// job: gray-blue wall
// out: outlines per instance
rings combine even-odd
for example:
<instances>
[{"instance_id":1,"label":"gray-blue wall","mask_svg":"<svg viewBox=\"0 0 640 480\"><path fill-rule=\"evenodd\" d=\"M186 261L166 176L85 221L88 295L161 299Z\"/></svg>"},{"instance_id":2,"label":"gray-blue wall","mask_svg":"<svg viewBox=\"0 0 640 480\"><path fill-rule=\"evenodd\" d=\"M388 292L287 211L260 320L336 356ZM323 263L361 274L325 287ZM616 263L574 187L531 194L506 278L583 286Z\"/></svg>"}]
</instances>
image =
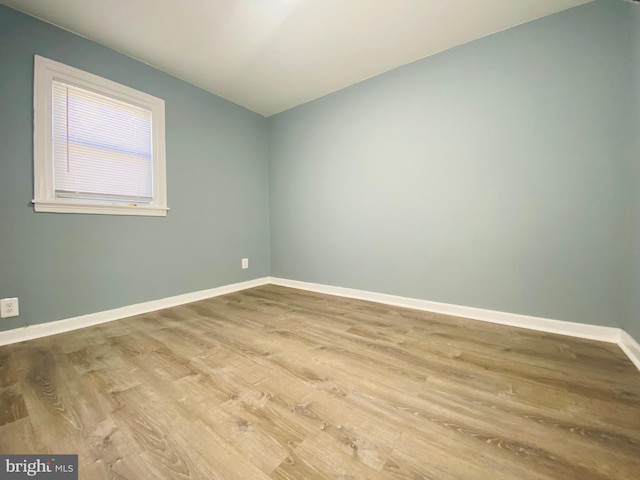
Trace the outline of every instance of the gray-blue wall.
<instances>
[{"instance_id":1,"label":"gray-blue wall","mask_svg":"<svg viewBox=\"0 0 640 480\"><path fill-rule=\"evenodd\" d=\"M631 131L628 102L631 76L628 29L621 27L633 6L619 2L601 1L535 21L430 57L270 118L271 272L273 276L591 324L621 326L627 300L624 251L628 211L622 208L629 196L622 186Z\"/></svg>"},{"instance_id":2,"label":"gray-blue wall","mask_svg":"<svg viewBox=\"0 0 640 480\"><path fill-rule=\"evenodd\" d=\"M631 231L629 238L630 260L627 265L630 280L628 291L627 313L624 320L623 327L640 343L640 206L640 4L630 10L627 25L630 32L630 56L634 75L632 79L629 104L633 110L633 116L626 130L630 133L631 145L628 157L629 166L628 177L630 192L628 204L633 212L629 224Z\"/></svg>"},{"instance_id":3,"label":"gray-blue wall","mask_svg":"<svg viewBox=\"0 0 640 480\"><path fill-rule=\"evenodd\" d=\"M0 330L55 320L261 277L269 274L269 241L267 119L107 48L0 5L0 297L20 297L20 317L0 321ZM80 68L164 99L166 103L166 136L169 215L165 218L35 213L30 204L33 194L32 138L33 62L34 53ZM250 270L240 270L241 257L250 257Z\"/></svg>"},{"instance_id":4,"label":"gray-blue wall","mask_svg":"<svg viewBox=\"0 0 640 480\"><path fill-rule=\"evenodd\" d=\"M601 0L457 48L398 69L274 117L266 119L100 45L0 6L0 297L20 296L22 316L0 322L0 330L55 320L269 275L572 321L623 327L640 340L640 193L640 65L640 8L627 3ZM34 213L32 207L32 93L33 55L37 53L161 97L166 100L168 197L171 210L167 218L125 217ZM251 270L240 270L240 257L250 257Z\"/></svg>"}]
</instances>

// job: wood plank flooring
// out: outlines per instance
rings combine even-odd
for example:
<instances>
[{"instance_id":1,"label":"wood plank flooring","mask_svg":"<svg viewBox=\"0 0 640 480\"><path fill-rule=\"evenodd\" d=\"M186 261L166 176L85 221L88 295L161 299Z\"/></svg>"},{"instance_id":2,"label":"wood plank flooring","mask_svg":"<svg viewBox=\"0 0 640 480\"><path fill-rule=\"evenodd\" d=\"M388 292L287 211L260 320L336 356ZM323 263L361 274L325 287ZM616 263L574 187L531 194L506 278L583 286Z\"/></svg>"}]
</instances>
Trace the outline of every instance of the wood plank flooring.
<instances>
[{"instance_id":1,"label":"wood plank flooring","mask_svg":"<svg viewBox=\"0 0 640 480\"><path fill-rule=\"evenodd\" d=\"M80 479L211 479L285 480L335 479L592 480L640 478L640 374L617 346L269 285L51 337L0 347L0 453L79 453Z\"/></svg>"}]
</instances>

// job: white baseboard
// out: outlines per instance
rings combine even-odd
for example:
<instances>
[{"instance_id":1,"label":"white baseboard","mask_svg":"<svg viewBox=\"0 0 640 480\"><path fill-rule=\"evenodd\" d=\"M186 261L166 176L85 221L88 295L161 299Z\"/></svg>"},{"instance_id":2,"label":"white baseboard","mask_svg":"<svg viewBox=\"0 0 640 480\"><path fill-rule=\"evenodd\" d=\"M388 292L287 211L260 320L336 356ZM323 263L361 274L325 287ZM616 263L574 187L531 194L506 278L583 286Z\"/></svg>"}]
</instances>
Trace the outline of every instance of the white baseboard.
<instances>
[{"instance_id":1,"label":"white baseboard","mask_svg":"<svg viewBox=\"0 0 640 480\"><path fill-rule=\"evenodd\" d=\"M640 370L640 344L624 330L620 328L593 325L562 321L530 316L456 305L353 289L286 279L270 277L268 282L277 285L344 297L358 299L460 317L563 335L618 344L634 365Z\"/></svg>"},{"instance_id":2,"label":"white baseboard","mask_svg":"<svg viewBox=\"0 0 640 480\"><path fill-rule=\"evenodd\" d=\"M237 283L165 298L122 307L104 311L46 323L33 325L0 332L0 346L66 332L90 326L180 305L263 285L269 283L268 276L258 279Z\"/></svg>"},{"instance_id":3,"label":"white baseboard","mask_svg":"<svg viewBox=\"0 0 640 480\"><path fill-rule=\"evenodd\" d=\"M618 344L636 367L640 370L640 344L625 331L619 328L584 324L456 305L353 289L272 277L264 277L257 279L122 307L109 310L51 322L0 332L0 346L70 331L86 327L189 303L271 283L277 285L298 289L426 311L546 332Z\"/></svg>"},{"instance_id":4,"label":"white baseboard","mask_svg":"<svg viewBox=\"0 0 640 480\"><path fill-rule=\"evenodd\" d=\"M436 302L359 290L271 277L269 283L288 287L335 295L403 307L500 324L577 337L613 343L618 343L620 336L620 328L592 325L548 319L530 316Z\"/></svg>"},{"instance_id":5,"label":"white baseboard","mask_svg":"<svg viewBox=\"0 0 640 480\"><path fill-rule=\"evenodd\" d=\"M620 347L639 370L640 370L640 344L630 335L626 331L621 329L620 332L620 339L618 343Z\"/></svg>"}]
</instances>

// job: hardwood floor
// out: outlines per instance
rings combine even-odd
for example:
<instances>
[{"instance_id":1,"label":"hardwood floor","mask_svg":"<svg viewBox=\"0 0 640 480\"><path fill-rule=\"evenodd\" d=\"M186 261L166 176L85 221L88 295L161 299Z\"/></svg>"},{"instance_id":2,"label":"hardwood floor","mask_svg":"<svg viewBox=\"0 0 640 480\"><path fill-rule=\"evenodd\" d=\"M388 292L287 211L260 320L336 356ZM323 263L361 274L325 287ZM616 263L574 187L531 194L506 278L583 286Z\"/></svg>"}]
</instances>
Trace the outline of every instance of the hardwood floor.
<instances>
[{"instance_id":1,"label":"hardwood floor","mask_svg":"<svg viewBox=\"0 0 640 480\"><path fill-rule=\"evenodd\" d=\"M51 337L0 347L0 453L78 453L81 479L428 479L546 479L640 479L640 374L616 345L543 333L268 285L232 294Z\"/></svg>"}]
</instances>

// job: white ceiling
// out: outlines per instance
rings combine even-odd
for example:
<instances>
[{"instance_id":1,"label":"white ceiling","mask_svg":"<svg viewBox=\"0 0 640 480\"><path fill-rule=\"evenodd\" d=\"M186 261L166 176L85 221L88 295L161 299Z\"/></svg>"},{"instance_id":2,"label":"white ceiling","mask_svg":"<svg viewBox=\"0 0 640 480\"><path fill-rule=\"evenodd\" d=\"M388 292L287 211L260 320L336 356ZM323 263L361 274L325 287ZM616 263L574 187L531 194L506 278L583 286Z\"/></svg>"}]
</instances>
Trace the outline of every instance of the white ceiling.
<instances>
[{"instance_id":1,"label":"white ceiling","mask_svg":"<svg viewBox=\"0 0 640 480\"><path fill-rule=\"evenodd\" d=\"M593 0L0 0L9 6L98 42L133 57L265 116L270 116L402 65L490 34L557 12L586 3Z\"/></svg>"}]
</instances>

